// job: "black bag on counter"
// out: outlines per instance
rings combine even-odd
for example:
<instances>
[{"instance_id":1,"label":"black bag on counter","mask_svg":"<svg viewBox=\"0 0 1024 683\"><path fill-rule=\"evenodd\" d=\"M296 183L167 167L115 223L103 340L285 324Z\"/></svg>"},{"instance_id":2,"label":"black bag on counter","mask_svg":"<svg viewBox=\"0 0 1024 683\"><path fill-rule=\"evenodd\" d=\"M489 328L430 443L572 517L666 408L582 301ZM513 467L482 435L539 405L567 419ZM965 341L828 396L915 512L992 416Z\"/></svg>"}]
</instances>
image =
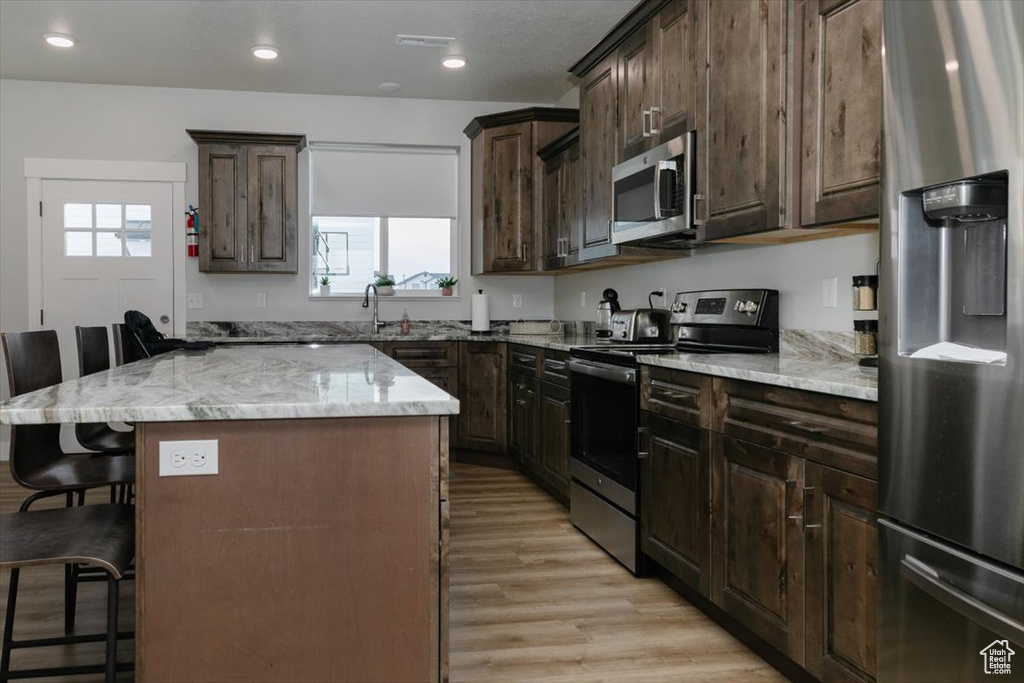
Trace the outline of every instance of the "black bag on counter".
<instances>
[{"instance_id":1,"label":"black bag on counter","mask_svg":"<svg viewBox=\"0 0 1024 683\"><path fill-rule=\"evenodd\" d=\"M137 346L136 351L141 353L141 357L149 357L159 354L179 349L192 350L207 350L214 347L214 344L207 342L189 342L185 340L167 337L156 329L149 317L137 310L127 310L124 315L124 322L128 329L132 333L133 343Z\"/></svg>"}]
</instances>

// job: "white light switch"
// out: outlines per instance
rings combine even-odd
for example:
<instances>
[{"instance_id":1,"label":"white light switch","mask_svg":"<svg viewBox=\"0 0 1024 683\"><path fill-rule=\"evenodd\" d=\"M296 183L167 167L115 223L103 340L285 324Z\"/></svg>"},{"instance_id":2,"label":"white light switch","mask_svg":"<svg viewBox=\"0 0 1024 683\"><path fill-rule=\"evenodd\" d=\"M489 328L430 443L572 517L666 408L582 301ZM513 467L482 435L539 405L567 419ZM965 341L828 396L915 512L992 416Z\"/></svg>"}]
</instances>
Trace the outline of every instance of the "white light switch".
<instances>
[{"instance_id":1,"label":"white light switch","mask_svg":"<svg viewBox=\"0 0 1024 683\"><path fill-rule=\"evenodd\" d=\"M182 441L161 441L159 445L159 476L179 476L212 475L218 474L218 440L184 440Z\"/></svg>"},{"instance_id":2,"label":"white light switch","mask_svg":"<svg viewBox=\"0 0 1024 683\"><path fill-rule=\"evenodd\" d=\"M836 277L824 278L822 281L822 290L823 302L822 304L824 308L837 308L837 295L838 281Z\"/></svg>"},{"instance_id":3,"label":"white light switch","mask_svg":"<svg viewBox=\"0 0 1024 683\"><path fill-rule=\"evenodd\" d=\"M513 302L512 304L513 308L522 308L522 294L514 293L513 296Z\"/></svg>"},{"instance_id":4,"label":"white light switch","mask_svg":"<svg viewBox=\"0 0 1024 683\"><path fill-rule=\"evenodd\" d=\"M188 309L203 309L203 293L191 293L187 295L186 303Z\"/></svg>"}]
</instances>

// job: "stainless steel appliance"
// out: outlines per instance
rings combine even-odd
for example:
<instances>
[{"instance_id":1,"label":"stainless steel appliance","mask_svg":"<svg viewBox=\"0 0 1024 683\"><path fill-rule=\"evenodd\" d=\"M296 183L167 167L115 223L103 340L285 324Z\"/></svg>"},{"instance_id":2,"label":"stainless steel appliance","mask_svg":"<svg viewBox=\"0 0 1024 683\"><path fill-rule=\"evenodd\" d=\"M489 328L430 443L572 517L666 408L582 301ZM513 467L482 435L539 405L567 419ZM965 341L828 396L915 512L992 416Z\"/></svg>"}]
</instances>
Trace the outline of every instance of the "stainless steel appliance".
<instances>
[{"instance_id":1,"label":"stainless steel appliance","mask_svg":"<svg viewBox=\"0 0 1024 683\"><path fill-rule=\"evenodd\" d=\"M612 336L612 330L611 325L613 313L619 311L620 307L616 290L608 288L603 291L603 299L599 302L595 333L598 338L607 338Z\"/></svg>"},{"instance_id":2,"label":"stainless steel appliance","mask_svg":"<svg viewBox=\"0 0 1024 683\"><path fill-rule=\"evenodd\" d=\"M1001 679L1024 680L1024 439L1024 81L1024 3L1012 0L888 3L884 3L883 196L881 227L879 427L879 562L878 681L988 680L990 666L1000 666L994 651L1015 650Z\"/></svg>"},{"instance_id":3,"label":"stainless steel appliance","mask_svg":"<svg viewBox=\"0 0 1024 683\"><path fill-rule=\"evenodd\" d=\"M694 158L695 132L690 132L615 166L612 171L612 243L664 247L692 246L699 236L699 225L695 225L693 217L695 163Z\"/></svg>"},{"instance_id":4,"label":"stainless steel appliance","mask_svg":"<svg viewBox=\"0 0 1024 683\"><path fill-rule=\"evenodd\" d=\"M637 356L686 352L769 353L778 349L778 292L771 290L720 290L676 294L671 321L677 325L676 343L631 345L613 342L570 350L571 411L570 446L570 514L571 522L636 574L643 571L642 556L639 551L638 522L643 496L638 486L640 458L638 435L640 405Z\"/></svg>"},{"instance_id":5,"label":"stainless steel appliance","mask_svg":"<svg viewBox=\"0 0 1024 683\"><path fill-rule=\"evenodd\" d=\"M642 343L667 343L669 339L669 312L662 309L647 308L649 309L621 310L613 313L611 317L611 340L619 342Z\"/></svg>"}]
</instances>

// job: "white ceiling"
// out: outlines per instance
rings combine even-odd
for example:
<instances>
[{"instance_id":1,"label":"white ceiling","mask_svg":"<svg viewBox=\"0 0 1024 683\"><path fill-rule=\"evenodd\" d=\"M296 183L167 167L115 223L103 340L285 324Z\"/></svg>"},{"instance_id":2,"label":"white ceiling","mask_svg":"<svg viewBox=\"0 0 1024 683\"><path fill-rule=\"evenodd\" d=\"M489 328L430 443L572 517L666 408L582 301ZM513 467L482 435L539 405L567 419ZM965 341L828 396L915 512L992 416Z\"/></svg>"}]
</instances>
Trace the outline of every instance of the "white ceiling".
<instances>
[{"instance_id":1,"label":"white ceiling","mask_svg":"<svg viewBox=\"0 0 1024 683\"><path fill-rule=\"evenodd\" d=\"M376 85L387 80L404 84L397 97L463 100L554 102L571 88L567 68L595 45L639 0L0 0L0 77L14 79L318 94L382 96ZM456 37L451 48L398 47L394 40L398 33ZM77 45L67 51L51 47L42 40L45 33L70 33ZM255 59L249 50L256 45L272 45L280 50L280 58L271 62ZM466 56L468 67L455 71L443 68L439 60L448 53Z\"/></svg>"}]
</instances>

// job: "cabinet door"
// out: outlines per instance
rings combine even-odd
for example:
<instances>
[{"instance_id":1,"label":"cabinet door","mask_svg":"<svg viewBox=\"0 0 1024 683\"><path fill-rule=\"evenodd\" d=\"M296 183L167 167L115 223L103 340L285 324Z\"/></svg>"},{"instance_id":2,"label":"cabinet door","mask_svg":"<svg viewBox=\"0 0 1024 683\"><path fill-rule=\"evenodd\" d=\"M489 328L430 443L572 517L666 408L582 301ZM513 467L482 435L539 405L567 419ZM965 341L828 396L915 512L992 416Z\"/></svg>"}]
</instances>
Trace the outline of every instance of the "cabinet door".
<instances>
[{"instance_id":1,"label":"cabinet door","mask_svg":"<svg viewBox=\"0 0 1024 683\"><path fill-rule=\"evenodd\" d=\"M616 57L613 53L587 74L580 87L580 155L583 201L583 220L581 230L580 258L584 260L617 254L611 242L611 169L618 161L617 95L618 91Z\"/></svg>"},{"instance_id":2,"label":"cabinet door","mask_svg":"<svg viewBox=\"0 0 1024 683\"><path fill-rule=\"evenodd\" d=\"M882 3L871 0L810 0L804 5L802 70L803 86L801 168L801 225L816 225L879 215L879 194L882 72L881 61Z\"/></svg>"},{"instance_id":3,"label":"cabinet door","mask_svg":"<svg viewBox=\"0 0 1024 683\"><path fill-rule=\"evenodd\" d=\"M532 376L515 372L510 378L511 385L510 427L510 451L518 460L522 468L534 473L538 473L536 428L537 412L537 380Z\"/></svg>"},{"instance_id":4,"label":"cabinet door","mask_svg":"<svg viewBox=\"0 0 1024 683\"><path fill-rule=\"evenodd\" d=\"M651 101L648 106L653 105L652 124L659 142L665 142L694 128L695 122L697 79L695 54L695 27L692 6L693 0L673 0L652 19L653 43L653 81Z\"/></svg>"},{"instance_id":5,"label":"cabinet door","mask_svg":"<svg viewBox=\"0 0 1024 683\"><path fill-rule=\"evenodd\" d=\"M876 675L877 545L877 484L871 480L817 464L808 462L805 469L806 589L806 669L824 682L872 681Z\"/></svg>"},{"instance_id":6,"label":"cabinet door","mask_svg":"<svg viewBox=\"0 0 1024 683\"><path fill-rule=\"evenodd\" d=\"M485 272L518 272L532 270L531 252L533 248L533 152L531 124L526 123L484 129L483 172L484 203L483 210L483 255Z\"/></svg>"},{"instance_id":7,"label":"cabinet door","mask_svg":"<svg viewBox=\"0 0 1024 683\"><path fill-rule=\"evenodd\" d=\"M802 515L803 459L717 434L712 435L712 525L712 598L721 608L799 664L804 660L804 583L803 579L804 549Z\"/></svg>"},{"instance_id":8,"label":"cabinet door","mask_svg":"<svg viewBox=\"0 0 1024 683\"><path fill-rule=\"evenodd\" d=\"M563 250L567 258L567 263L572 264L578 261L582 206L580 188L580 148L578 143L568 149L564 155L560 188L562 193L560 202L562 213L561 221L563 244Z\"/></svg>"},{"instance_id":9,"label":"cabinet door","mask_svg":"<svg viewBox=\"0 0 1024 683\"><path fill-rule=\"evenodd\" d=\"M642 449L647 456L641 459L642 508L641 513L641 543L643 552L703 595L710 597L711 586L710 489L710 432L696 427L643 413L640 420L646 436Z\"/></svg>"},{"instance_id":10,"label":"cabinet door","mask_svg":"<svg viewBox=\"0 0 1024 683\"><path fill-rule=\"evenodd\" d=\"M651 38L651 24L635 31L618 49L619 59L620 159L627 159L650 147L652 83L652 60L654 49Z\"/></svg>"},{"instance_id":11,"label":"cabinet door","mask_svg":"<svg viewBox=\"0 0 1024 683\"><path fill-rule=\"evenodd\" d=\"M248 149L243 145L212 145L200 144L199 149L199 204L202 211L200 229L200 258L199 269L203 272L239 272L248 270L249 253L248 230L247 175Z\"/></svg>"},{"instance_id":12,"label":"cabinet door","mask_svg":"<svg viewBox=\"0 0 1024 683\"><path fill-rule=\"evenodd\" d=\"M507 396L506 343L468 342L460 345L460 364L459 373L461 409L459 419L459 443L462 447L477 450L504 453L506 449L506 400Z\"/></svg>"},{"instance_id":13,"label":"cabinet door","mask_svg":"<svg viewBox=\"0 0 1024 683\"><path fill-rule=\"evenodd\" d=\"M737 232L773 229L784 225L784 194L786 122L786 3L760 0L706 0L705 11L698 33L698 54L707 54L707 67L699 70L698 110L702 119L697 138L697 192L704 197L698 204L697 217L706 221L709 237Z\"/></svg>"},{"instance_id":14,"label":"cabinet door","mask_svg":"<svg viewBox=\"0 0 1024 683\"><path fill-rule=\"evenodd\" d=\"M542 222L540 228L540 233L542 237L543 257L546 268L556 268L561 265L560 260L563 254L563 245L562 238L564 233L562 203L562 183L564 171L562 158L557 158L544 165Z\"/></svg>"},{"instance_id":15,"label":"cabinet door","mask_svg":"<svg viewBox=\"0 0 1024 683\"><path fill-rule=\"evenodd\" d=\"M258 272L297 273L297 189L296 166L297 153L294 147L253 145L247 149L248 195L248 228L250 249L248 270Z\"/></svg>"},{"instance_id":16,"label":"cabinet door","mask_svg":"<svg viewBox=\"0 0 1024 683\"><path fill-rule=\"evenodd\" d=\"M560 493L568 497L569 489L569 445L570 395L568 388L545 382L538 382L538 400L539 404L538 415L538 436L540 454L546 480Z\"/></svg>"}]
</instances>

